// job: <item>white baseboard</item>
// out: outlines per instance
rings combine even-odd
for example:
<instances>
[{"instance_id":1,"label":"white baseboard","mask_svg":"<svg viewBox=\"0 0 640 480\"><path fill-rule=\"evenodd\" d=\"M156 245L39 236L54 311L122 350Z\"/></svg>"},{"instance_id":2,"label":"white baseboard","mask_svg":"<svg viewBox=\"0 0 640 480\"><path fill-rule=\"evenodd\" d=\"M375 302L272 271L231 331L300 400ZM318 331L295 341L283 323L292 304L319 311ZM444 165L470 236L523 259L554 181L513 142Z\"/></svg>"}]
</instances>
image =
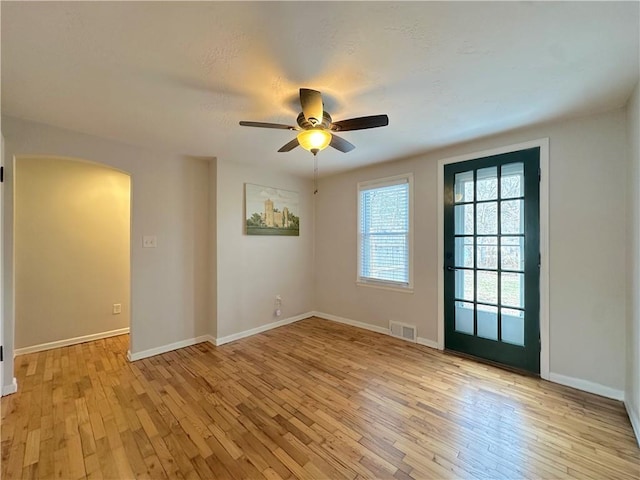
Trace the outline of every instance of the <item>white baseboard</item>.
<instances>
[{"instance_id":1,"label":"white baseboard","mask_svg":"<svg viewBox=\"0 0 640 480\"><path fill-rule=\"evenodd\" d=\"M127 357L129 361L135 361L164 353L204 342L209 342L215 345L216 339L210 335L204 335L193 338L187 339L169 344L138 352L132 353L128 350Z\"/></svg>"},{"instance_id":2,"label":"white baseboard","mask_svg":"<svg viewBox=\"0 0 640 480\"><path fill-rule=\"evenodd\" d=\"M130 361L134 361L161 354L178 349L183 348L204 342L209 342L215 346L219 346L239 339L244 338L305 319L313 316L313 312L309 312L303 314L270 323L266 325L234 334L229 335L224 337L216 338L210 335L205 335L185 340L135 353L127 352L127 357Z\"/></svg>"},{"instance_id":3,"label":"white baseboard","mask_svg":"<svg viewBox=\"0 0 640 480\"><path fill-rule=\"evenodd\" d=\"M422 337L418 337L416 343L425 346L435 349L439 350L443 350L443 348L440 348L439 343L436 341L432 340Z\"/></svg>"},{"instance_id":4,"label":"white baseboard","mask_svg":"<svg viewBox=\"0 0 640 480\"><path fill-rule=\"evenodd\" d=\"M77 337L31 346L20 348L14 350L14 356L32 353L79 344L83 343L125 334L129 334L129 327Z\"/></svg>"},{"instance_id":5,"label":"white baseboard","mask_svg":"<svg viewBox=\"0 0 640 480\"><path fill-rule=\"evenodd\" d=\"M638 443L640 448L640 418L638 415L638 410L633 408L633 405L629 405L625 400L624 404L628 415Z\"/></svg>"},{"instance_id":6,"label":"white baseboard","mask_svg":"<svg viewBox=\"0 0 640 480\"><path fill-rule=\"evenodd\" d=\"M390 332L388 328L373 325L358 321L321 312L312 312L314 316L324 319L348 325L386 335L390 335ZM416 343L432 348L438 349L438 342L422 337L418 337Z\"/></svg>"},{"instance_id":7,"label":"white baseboard","mask_svg":"<svg viewBox=\"0 0 640 480\"><path fill-rule=\"evenodd\" d=\"M299 315L274 322L258 327L222 337L215 339L214 343L217 347L227 343L244 338L292 323L314 316L314 312L308 312Z\"/></svg>"},{"instance_id":8,"label":"white baseboard","mask_svg":"<svg viewBox=\"0 0 640 480\"><path fill-rule=\"evenodd\" d=\"M350 319L334 315L315 311L317 312L313 312L313 316L316 316L320 318L344 324L387 335L390 333L388 328L381 327Z\"/></svg>"},{"instance_id":9,"label":"white baseboard","mask_svg":"<svg viewBox=\"0 0 640 480\"><path fill-rule=\"evenodd\" d=\"M2 386L1 396L4 396L12 394L17 392L18 389L17 380L14 376L12 383L12 384Z\"/></svg>"},{"instance_id":10,"label":"white baseboard","mask_svg":"<svg viewBox=\"0 0 640 480\"><path fill-rule=\"evenodd\" d=\"M560 384L609 398L622 401L624 398L624 391L619 390L596 383L585 380L567 376L550 372L549 379L552 382Z\"/></svg>"}]
</instances>

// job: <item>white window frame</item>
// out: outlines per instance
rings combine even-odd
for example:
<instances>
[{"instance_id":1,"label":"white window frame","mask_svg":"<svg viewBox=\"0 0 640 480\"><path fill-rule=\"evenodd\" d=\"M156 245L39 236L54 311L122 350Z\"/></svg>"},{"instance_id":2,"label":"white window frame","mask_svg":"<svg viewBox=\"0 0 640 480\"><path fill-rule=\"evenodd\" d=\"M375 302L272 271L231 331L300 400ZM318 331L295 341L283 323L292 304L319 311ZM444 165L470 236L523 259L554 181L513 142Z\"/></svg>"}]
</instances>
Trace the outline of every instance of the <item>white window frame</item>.
<instances>
[{"instance_id":1,"label":"white window frame","mask_svg":"<svg viewBox=\"0 0 640 480\"><path fill-rule=\"evenodd\" d=\"M414 201L413 172L404 174L381 178L357 183L357 223L356 227L357 231L357 261L356 284L360 286L371 287L408 293L413 293L413 264L414 210ZM361 263L362 237L360 229L362 212L361 197L361 191L367 190L395 185L407 182L409 190L408 197L409 201L408 220L408 255L407 259L408 263L408 283L384 280L379 280L361 277Z\"/></svg>"}]
</instances>

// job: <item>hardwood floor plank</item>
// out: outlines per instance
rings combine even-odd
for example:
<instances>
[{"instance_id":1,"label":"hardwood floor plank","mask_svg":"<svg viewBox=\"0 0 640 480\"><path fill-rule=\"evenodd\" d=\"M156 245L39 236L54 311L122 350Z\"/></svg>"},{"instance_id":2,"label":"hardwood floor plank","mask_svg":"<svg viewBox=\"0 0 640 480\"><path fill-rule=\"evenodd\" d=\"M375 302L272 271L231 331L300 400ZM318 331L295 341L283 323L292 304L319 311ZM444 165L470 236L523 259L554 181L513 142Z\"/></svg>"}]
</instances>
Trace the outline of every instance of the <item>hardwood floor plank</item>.
<instances>
[{"instance_id":1,"label":"hardwood floor plank","mask_svg":"<svg viewBox=\"0 0 640 480\"><path fill-rule=\"evenodd\" d=\"M398 480L437 478L547 479L569 478L638 480L640 453L626 413L621 403L352 327L312 318L218 347L205 343L134 362L127 362L128 335L15 357L15 372L21 389L17 394L2 398L0 474L3 479L35 478L92 479L193 479L386 478Z\"/></svg>"}]
</instances>

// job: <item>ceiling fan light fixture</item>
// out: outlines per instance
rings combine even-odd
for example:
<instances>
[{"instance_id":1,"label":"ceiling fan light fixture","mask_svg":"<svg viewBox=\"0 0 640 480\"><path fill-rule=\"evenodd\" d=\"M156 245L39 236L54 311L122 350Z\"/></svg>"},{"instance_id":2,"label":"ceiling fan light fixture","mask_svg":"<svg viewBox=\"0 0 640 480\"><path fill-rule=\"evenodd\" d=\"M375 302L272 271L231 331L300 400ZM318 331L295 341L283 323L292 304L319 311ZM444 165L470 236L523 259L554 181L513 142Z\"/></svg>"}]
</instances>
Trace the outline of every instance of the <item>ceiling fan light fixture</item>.
<instances>
[{"instance_id":1,"label":"ceiling fan light fixture","mask_svg":"<svg viewBox=\"0 0 640 480\"><path fill-rule=\"evenodd\" d=\"M298 143L306 150L314 154L326 148L330 143L332 139L332 134L323 129L310 129L301 131L297 136Z\"/></svg>"}]
</instances>

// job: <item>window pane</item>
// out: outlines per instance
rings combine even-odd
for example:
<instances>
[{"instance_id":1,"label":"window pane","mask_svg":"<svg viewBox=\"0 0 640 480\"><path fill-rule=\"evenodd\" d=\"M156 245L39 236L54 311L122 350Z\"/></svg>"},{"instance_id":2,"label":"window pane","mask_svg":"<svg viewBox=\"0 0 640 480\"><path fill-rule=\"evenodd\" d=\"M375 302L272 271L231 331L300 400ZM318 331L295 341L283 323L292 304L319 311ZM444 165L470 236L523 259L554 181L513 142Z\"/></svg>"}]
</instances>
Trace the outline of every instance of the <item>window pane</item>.
<instances>
[{"instance_id":1,"label":"window pane","mask_svg":"<svg viewBox=\"0 0 640 480\"><path fill-rule=\"evenodd\" d=\"M477 301L496 304L498 303L498 291L497 272L493 271L477 271Z\"/></svg>"},{"instance_id":2,"label":"window pane","mask_svg":"<svg viewBox=\"0 0 640 480\"><path fill-rule=\"evenodd\" d=\"M501 166L501 198L505 199L508 198L520 197L524 196L524 167L523 163L512 163Z\"/></svg>"},{"instance_id":3,"label":"window pane","mask_svg":"<svg viewBox=\"0 0 640 480\"><path fill-rule=\"evenodd\" d=\"M497 202L490 202L488 203L481 203L477 204L477 232L479 235L488 234L498 234L497 221Z\"/></svg>"},{"instance_id":4,"label":"window pane","mask_svg":"<svg viewBox=\"0 0 640 480\"><path fill-rule=\"evenodd\" d=\"M472 268L474 265L473 252L473 248L474 242L473 237L456 237L455 240L455 266Z\"/></svg>"},{"instance_id":5,"label":"window pane","mask_svg":"<svg viewBox=\"0 0 640 480\"><path fill-rule=\"evenodd\" d=\"M520 310L502 308L501 311L502 321L501 319L502 331L502 336L501 341L509 343L524 346L524 312Z\"/></svg>"},{"instance_id":6,"label":"window pane","mask_svg":"<svg viewBox=\"0 0 640 480\"><path fill-rule=\"evenodd\" d=\"M454 327L456 331L473 335L474 330L473 323L474 311L474 307L473 303L461 302L455 302L455 320Z\"/></svg>"},{"instance_id":7,"label":"window pane","mask_svg":"<svg viewBox=\"0 0 640 480\"><path fill-rule=\"evenodd\" d=\"M455 294L456 298L470 301L474 301L474 275L472 270L465 270L459 269L455 271Z\"/></svg>"},{"instance_id":8,"label":"window pane","mask_svg":"<svg viewBox=\"0 0 640 480\"><path fill-rule=\"evenodd\" d=\"M501 305L524 308L524 274L518 273L503 273L501 275Z\"/></svg>"},{"instance_id":9,"label":"window pane","mask_svg":"<svg viewBox=\"0 0 640 480\"><path fill-rule=\"evenodd\" d=\"M477 305L477 336L493 340L498 340L498 320L497 316L498 308L496 307L484 305Z\"/></svg>"},{"instance_id":10,"label":"window pane","mask_svg":"<svg viewBox=\"0 0 640 480\"><path fill-rule=\"evenodd\" d=\"M523 200L512 200L510 201L505 201L501 202L501 234L524 234L524 205Z\"/></svg>"},{"instance_id":11,"label":"window pane","mask_svg":"<svg viewBox=\"0 0 640 480\"><path fill-rule=\"evenodd\" d=\"M513 237L503 236L501 239L501 269L524 271L524 237Z\"/></svg>"},{"instance_id":12,"label":"window pane","mask_svg":"<svg viewBox=\"0 0 640 480\"><path fill-rule=\"evenodd\" d=\"M462 235L472 235L474 232L474 207L471 203L470 205L456 205L454 208L454 214L455 234Z\"/></svg>"},{"instance_id":13,"label":"window pane","mask_svg":"<svg viewBox=\"0 0 640 480\"><path fill-rule=\"evenodd\" d=\"M363 211L361 217L361 228L363 233L408 232L408 211L409 207L408 198L408 184L404 184L396 185L374 189L365 190L361 192L361 203Z\"/></svg>"},{"instance_id":14,"label":"window pane","mask_svg":"<svg viewBox=\"0 0 640 480\"><path fill-rule=\"evenodd\" d=\"M477 254L477 268L497 269L497 254L498 250L497 241L497 237L478 237Z\"/></svg>"},{"instance_id":15,"label":"window pane","mask_svg":"<svg viewBox=\"0 0 640 480\"><path fill-rule=\"evenodd\" d=\"M477 201L488 200L492 200L497 199L497 167L489 167L491 168L479 169L476 174L477 188Z\"/></svg>"},{"instance_id":16,"label":"window pane","mask_svg":"<svg viewBox=\"0 0 640 480\"><path fill-rule=\"evenodd\" d=\"M360 190L360 270L359 274L361 278L409 284L409 182L397 182L392 184Z\"/></svg>"},{"instance_id":17,"label":"window pane","mask_svg":"<svg viewBox=\"0 0 640 480\"><path fill-rule=\"evenodd\" d=\"M408 266L407 262L408 254L408 247L407 236L402 234L390 235L377 235L367 236L363 238L363 257L361 261L363 271L361 276L374 279L399 282L408 283Z\"/></svg>"},{"instance_id":18,"label":"window pane","mask_svg":"<svg viewBox=\"0 0 640 480\"><path fill-rule=\"evenodd\" d=\"M455 175L454 200L455 203L466 202L473 202L473 171L468 171L456 174Z\"/></svg>"}]
</instances>

